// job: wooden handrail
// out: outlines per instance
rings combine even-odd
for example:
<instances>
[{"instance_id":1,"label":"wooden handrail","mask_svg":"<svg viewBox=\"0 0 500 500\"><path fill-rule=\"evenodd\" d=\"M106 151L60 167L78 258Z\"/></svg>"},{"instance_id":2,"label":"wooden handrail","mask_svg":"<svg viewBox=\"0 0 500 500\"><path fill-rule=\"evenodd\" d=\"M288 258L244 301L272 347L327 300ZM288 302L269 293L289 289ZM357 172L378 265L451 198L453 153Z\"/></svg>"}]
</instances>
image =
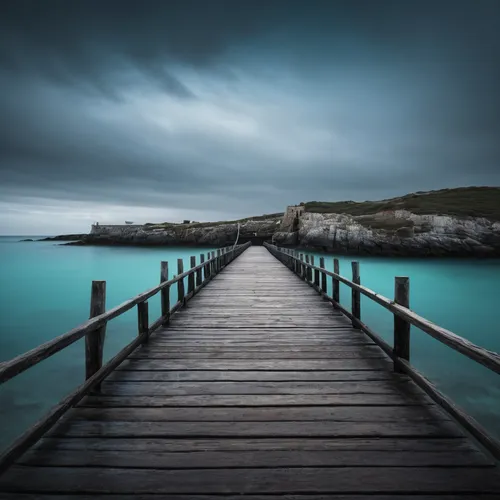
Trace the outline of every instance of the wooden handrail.
<instances>
[{"instance_id":1,"label":"wooden handrail","mask_svg":"<svg viewBox=\"0 0 500 500\"><path fill-rule=\"evenodd\" d=\"M319 271L333 278L364 295L368 297L397 316L425 332L437 340L493 371L500 374L500 355L497 353L478 346L448 330L435 324L412 311L408 308L404 307L364 286L357 284L338 274L319 267L314 266L297 258L296 256L284 252L275 246L265 243L264 245L269 249L274 248L277 252L282 253L286 258L299 261L301 265L313 271Z\"/></svg>"},{"instance_id":2,"label":"wooden handrail","mask_svg":"<svg viewBox=\"0 0 500 500\"><path fill-rule=\"evenodd\" d=\"M48 358L89 334L106 325L107 322L119 316L139 304L144 302L162 290L167 288L203 268L213 261L220 260L220 257L212 257L212 258L144 292L101 314L94 317L65 333L18 356L10 360L0 363L0 384L7 381L31 367ZM242 250L249 246L249 243L237 246L235 251ZM217 270L221 269L221 265L216 265ZM228 249L232 249L232 247L224 247Z\"/></svg>"},{"instance_id":3,"label":"wooden handrail","mask_svg":"<svg viewBox=\"0 0 500 500\"><path fill-rule=\"evenodd\" d=\"M74 329L11 360L0 364L0 383L10 379L65 348L84 336L94 334L110 320L138 305L138 336L103 366L99 366L102 359L94 365L91 373L87 373L86 382L62 400L37 422L19 437L0 457L0 473L6 469L45 434L61 417L69 409L75 405L92 390L99 390L100 383L139 346L147 341L152 332L161 326L168 324L171 315L177 311L221 270L252 244L248 242L234 247L225 247L216 258L212 251L212 258L205 261L201 260L200 264L153 288L148 290L104 313L94 317ZM167 311L170 303L168 297L162 297L162 316L149 326L147 299L163 290L168 291L170 286L195 273L199 276L204 269L204 279L187 294L182 301L178 301ZM160 277L162 281L168 274L168 264L162 261ZM102 352L97 354L97 359L101 356Z\"/></svg>"},{"instance_id":4,"label":"wooden handrail","mask_svg":"<svg viewBox=\"0 0 500 500\"><path fill-rule=\"evenodd\" d=\"M302 279L304 279L337 309L352 321L353 327L358 328L368 335L393 361L395 371L405 374L419 386L431 399L445 410L487 450L498 460L500 460L500 442L489 434L487 430L472 417L454 403L411 365L409 361L409 324L414 325L438 340L495 372L500 374L500 357L497 353L484 349L433 323L418 315L402 304L408 304L408 278L396 278L396 295L395 302L338 274L339 266L338 259L334 259L334 272L326 271L322 266L318 268L308 263L308 258L304 261L303 254L264 243L270 252ZM370 298L393 313L395 318L394 339L396 345L392 347L360 320L359 306L354 291ZM313 269L332 277L333 281L333 297L329 296L324 288L316 286L311 277ZM339 303L339 281L353 289L352 306L353 312L350 312ZM359 281L359 266L353 265L353 277Z\"/></svg>"}]
</instances>

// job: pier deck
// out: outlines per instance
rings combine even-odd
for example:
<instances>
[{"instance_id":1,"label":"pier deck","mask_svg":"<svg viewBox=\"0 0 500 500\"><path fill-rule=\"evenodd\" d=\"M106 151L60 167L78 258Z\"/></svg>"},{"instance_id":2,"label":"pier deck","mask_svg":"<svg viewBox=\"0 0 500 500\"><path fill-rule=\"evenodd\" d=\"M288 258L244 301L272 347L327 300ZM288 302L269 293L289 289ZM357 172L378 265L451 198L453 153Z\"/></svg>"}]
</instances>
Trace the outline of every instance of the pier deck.
<instances>
[{"instance_id":1,"label":"pier deck","mask_svg":"<svg viewBox=\"0 0 500 500\"><path fill-rule=\"evenodd\" d=\"M86 396L77 407L69 411L51 431L0 477L0 499L112 498L218 499L317 499L371 500L411 498L415 500L500 498L500 476L495 462L461 428L405 375L394 373L392 360L365 334L351 326L351 322L262 247L250 247L218 275L143 346L138 348L102 383L101 392Z\"/></svg>"}]
</instances>

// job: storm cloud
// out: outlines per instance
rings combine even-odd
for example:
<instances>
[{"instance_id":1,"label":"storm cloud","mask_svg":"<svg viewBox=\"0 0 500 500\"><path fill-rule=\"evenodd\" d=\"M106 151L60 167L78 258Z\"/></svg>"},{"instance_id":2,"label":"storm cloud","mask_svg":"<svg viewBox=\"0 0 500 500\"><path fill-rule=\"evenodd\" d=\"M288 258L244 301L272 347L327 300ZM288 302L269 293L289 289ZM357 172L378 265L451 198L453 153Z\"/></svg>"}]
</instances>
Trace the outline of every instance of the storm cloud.
<instances>
[{"instance_id":1,"label":"storm cloud","mask_svg":"<svg viewBox=\"0 0 500 500\"><path fill-rule=\"evenodd\" d=\"M0 233L73 232L87 231L90 222L159 221L186 219L213 220L282 211L286 205L306 200L377 199L418 191L468 185L500 185L500 4L497 0L453 1L221 1L37 1L9 0L3 3L0 27Z\"/></svg>"}]
</instances>

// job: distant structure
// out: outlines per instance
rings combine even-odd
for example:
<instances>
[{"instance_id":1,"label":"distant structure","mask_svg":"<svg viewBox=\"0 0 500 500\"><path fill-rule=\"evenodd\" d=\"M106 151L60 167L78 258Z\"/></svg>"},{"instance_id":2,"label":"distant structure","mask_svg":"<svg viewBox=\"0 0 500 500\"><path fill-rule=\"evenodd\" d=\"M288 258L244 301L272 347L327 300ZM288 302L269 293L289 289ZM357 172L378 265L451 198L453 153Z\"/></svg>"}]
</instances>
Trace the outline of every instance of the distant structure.
<instances>
[{"instance_id":1,"label":"distant structure","mask_svg":"<svg viewBox=\"0 0 500 500\"><path fill-rule=\"evenodd\" d=\"M183 220L183 224L188 224L192 221L189 220Z\"/></svg>"},{"instance_id":2,"label":"distant structure","mask_svg":"<svg viewBox=\"0 0 500 500\"><path fill-rule=\"evenodd\" d=\"M131 221L125 221L126 226L127 225L130 225L134 223Z\"/></svg>"},{"instance_id":3,"label":"distant structure","mask_svg":"<svg viewBox=\"0 0 500 500\"><path fill-rule=\"evenodd\" d=\"M288 206L285 212L282 222L281 227L281 231L286 232L296 232L299 228L299 224L300 218L303 214L305 210L305 205L303 202L299 205Z\"/></svg>"}]
</instances>

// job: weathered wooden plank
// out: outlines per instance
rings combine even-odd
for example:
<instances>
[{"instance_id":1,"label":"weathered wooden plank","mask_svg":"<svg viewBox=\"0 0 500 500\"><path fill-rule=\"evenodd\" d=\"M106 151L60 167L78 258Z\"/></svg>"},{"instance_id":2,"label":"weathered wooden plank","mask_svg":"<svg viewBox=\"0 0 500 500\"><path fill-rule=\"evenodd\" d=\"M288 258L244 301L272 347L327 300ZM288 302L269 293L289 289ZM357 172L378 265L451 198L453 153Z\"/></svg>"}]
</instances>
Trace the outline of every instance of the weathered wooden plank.
<instances>
[{"instance_id":1,"label":"weathered wooden plank","mask_svg":"<svg viewBox=\"0 0 500 500\"><path fill-rule=\"evenodd\" d=\"M395 438L391 437L374 439L355 437L347 439L343 438L332 439L328 438L311 439L298 437L290 438L240 438L236 439L224 438L194 439L151 438L81 438L77 437L69 438L57 438L45 437L37 444L36 449L47 449L55 452L61 450L75 450L100 451L105 450L159 452L233 451L278 450L332 450L337 452L348 451L411 451L417 453L438 452L454 452L458 454L479 451L468 438Z\"/></svg>"},{"instance_id":2,"label":"weathered wooden plank","mask_svg":"<svg viewBox=\"0 0 500 500\"><path fill-rule=\"evenodd\" d=\"M121 381L104 381L101 391L103 395L140 395L145 396L168 395L220 395L224 394L233 395L258 394L321 394L325 395L334 394L380 394L421 393L411 382L403 381L398 383L394 381L332 382L315 381L311 382L267 382L263 381L255 382L219 382L215 381L203 382L143 382Z\"/></svg>"},{"instance_id":3,"label":"weathered wooden plank","mask_svg":"<svg viewBox=\"0 0 500 500\"><path fill-rule=\"evenodd\" d=\"M201 359L181 360L167 360L129 359L121 365L121 369L148 370L237 370L246 371L250 370L277 371L286 370L321 371L344 370L348 371L359 370L386 370L392 368L392 364L381 358L366 358L362 359L316 359L302 360L298 359L290 360L283 359L273 360L205 360Z\"/></svg>"},{"instance_id":4,"label":"weathered wooden plank","mask_svg":"<svg viewBox=\"0 0 500 500\"><path fill-rule=\"evenodd\" d=\"M226 470L196 469L196 473L190 470L121 469L117 468L100 469L79 467L29 467L29 481L25 480L27 472L25 467L17 465L0 478L0 488L7 491L24 492L51 492L106 493L112 490L115 494L128 493L182 493L186 494L199 493L231 493L235 494L258 493L398 493L410 492L433 493L474 493L480 488L482 493L500 494L500 476L489 468L446 468L413 467L410 474L406 467L387 467L382 471L380 467L283 468L261 469L242 469L236 474Z\"/></svg>"},{"instance_id":5,"label":"weathered wooden plank","mask_svg":"<svg viewBox=\"0 0 500 500\"><path fill-rule=\"evenodd\" d=\"M359 405L364 406L368 405L387 406L432 404L428 398L403 393L401 394L348 394L312 395L308 394L294 395L202 395L172 396L88 396L79 406L104 407L147 407L190 406L198 407L211 406L305 406L341 405L348 406Z\"/></svg>"},{"instance_id":6,"label":"weathered wooden plank","mask_svg":"<svg viewBox=\"0 0 500 500\"><path fill-rule=\"evenodd\" d=\"M197 437L201 438L214 437L321 437L329 438L342 437L414 437L460 437L464 435L453 422L444 421L421 421L417 422L403 421L362 422L354 421L349 422L339 421L333 423L329 421L282 421L250 422L244 421L232 422L230 426L225 422L203 422L203 426L196 422L181 422L177 421L163 422L141 422L139 427L136 422L120 421L67 421L54 428L48 435L66 437L140 437Z\"/></svg>"},{"instance_id":7,"label":"weathered wooden plank","mask_svg":"<svg viewBox=\"0 0 500 500\"><path fill-rule=\"evenodd\" d=\"M430 405L422 407L405 406L367 407L362 406L312 407L281 407L227 408L205 407L202 412L196 408L76 408L69 413L66 419L96 421L151 421L231 421L316 421L321 420L350 422L355 421L370 422L401 421L451 420L447 414Z\"/></svg>"},{"instance_id":8,"label":"weathered wooden plank","mask_svg":"<svg viewBox=\"0 0 500 500\"><path fill-rule=\"evenodd\" d=\"M308 495L295 494L261 495L245 494L244 499L247 500L410 500L407 495L377 495L366 494L344 495L330 494L326 495L320 494L306 494ZM170 494L167 496L160 496L156 494L120 494L120 500L236 500L242 500L241 495L228 495L224 494L206 495L190 494L188 499L185 495ZM75 500L75 496L62 494L53 495L49 494L10 493L2 494L2 500ZM411 494L411 500L471 500L471 496L467 494L463 495L459 494L429 495ZM102 494L82 495L78 494L77 500L109 500L110 496L106 494ZM474 500L493 500L492 496L487 494L474 494Z\"/></svg>"},{"instance_id":9,"label":"weathered wooden plank","mask_svg":"<svg viewBox=\"0 0 500 500\"><path fill-rule=\"evenodd\" d=\"M147 381L168 382L191 381L306 381L369 381L394 380L394 375L383 370L339 371L245 371L215 370L209 371L205 370L167 371L147 371L117 370L108 377L106 381Z\"/></svg>"},{"instance_id":10,"label":"weathered wooden plank","mask_svg":"<svg viewBox=\"0 0 500 500\"><path fill-rule=\"evenodd\" d=\"M345 360L352 359L387 359L385 354L379 349L362 351L361 348L357 350L321 351L323 350L311 351L299 350L293 351L289 349L284 350L266 351L248 351L238 350L230 351L222 350L204 351L206 352L197 351L193 352L181 350L177 352L170 350L163 351L142 349L134 352L129 356L129 359L163 359L167 360L180 359L206 359L229 360L243 359L270 360L288 359L291 360L300 360L341 359Z\"/></svg>"},{"instance_id":11,"label":"weathered wooden plank","mask_svg":"<svg viewBox=\"0 0 500 500\"><path fill-rule=\"evenodd\" d=\"M57 466L72 467L127 468L170 469L218 469L286 467L334 467L357 466L396 467L434 467L438 466L459 467L479 467L492 466L493 462L479 452L460 453L450 452L438 452L416 453L412 451L307 451L301 450L283 451L197 452L152 452L130 451L126 453L119 451L80 451L71 450L52 453L45 450L38 450L26 454L19 463L25 465L51 467Z\"/></svg>"}]
</instances>

